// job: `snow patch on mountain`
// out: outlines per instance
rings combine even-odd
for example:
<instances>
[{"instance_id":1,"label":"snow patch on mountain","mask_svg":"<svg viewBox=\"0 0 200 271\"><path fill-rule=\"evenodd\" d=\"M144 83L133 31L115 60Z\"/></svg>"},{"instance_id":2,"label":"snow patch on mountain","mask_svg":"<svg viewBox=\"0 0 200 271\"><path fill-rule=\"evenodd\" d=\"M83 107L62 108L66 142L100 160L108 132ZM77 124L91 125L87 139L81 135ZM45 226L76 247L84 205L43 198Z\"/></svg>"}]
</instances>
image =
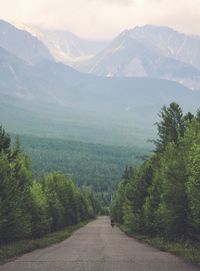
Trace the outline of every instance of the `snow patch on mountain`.
<instances>
[{"instance_id":1,"label":"snow patch on mountain","mask_svg":"<svg viewBox=\"0 0 200 271\"><path fill-rule=\"evenodd\" d=\"M100 41L91 41L80 38L70 32L66 31L54 30L47 30L36 26L23 24L24 23L15 23L16 27L25 30L29 32L36 37L45 44L45 45L49 50L55 61L60 62L72 66L74 66L80 63L87 61L96 55L100 51L107 46L108 42Z\"/></svg>"}]
</instances>

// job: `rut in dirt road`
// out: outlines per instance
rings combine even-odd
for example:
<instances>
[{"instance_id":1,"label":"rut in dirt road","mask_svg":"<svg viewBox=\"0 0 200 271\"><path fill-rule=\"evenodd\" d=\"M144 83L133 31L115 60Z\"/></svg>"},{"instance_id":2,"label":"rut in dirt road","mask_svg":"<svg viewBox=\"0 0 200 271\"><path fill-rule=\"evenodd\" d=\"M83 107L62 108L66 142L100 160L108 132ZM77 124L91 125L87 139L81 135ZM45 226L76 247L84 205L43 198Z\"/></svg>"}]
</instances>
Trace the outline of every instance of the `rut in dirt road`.
<instances>
[{"instance_id":1,"label":"rut in dirt road","mask_svg":"<svg viewBox=\"0 0 200 271\"><path fill-rule=\"evenodd\" d=\"M0 271L82 271L195 271L200 270L199 268L185 262L180 258L164 252L159 251L146 245L140 243L134 239L127 236L116 227L112 228L108 217L100 217L74 233L71 237L60 243L47 248L34 251L23 256L12 262L10 262L0 267Z\"/></svg>"}]
</instances>

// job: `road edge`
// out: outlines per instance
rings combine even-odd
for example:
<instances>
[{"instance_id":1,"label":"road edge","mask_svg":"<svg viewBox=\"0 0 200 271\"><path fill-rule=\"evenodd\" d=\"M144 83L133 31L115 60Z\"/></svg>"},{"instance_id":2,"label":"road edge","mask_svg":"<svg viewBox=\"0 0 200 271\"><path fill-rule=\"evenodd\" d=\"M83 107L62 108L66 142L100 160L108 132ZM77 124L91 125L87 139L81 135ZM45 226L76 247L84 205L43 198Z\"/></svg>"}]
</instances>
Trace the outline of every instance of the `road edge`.
<instances>
[{"instance_id":1,"label":"road edge","mask_svg":"<svg viewBox=\"0 0 200 271\"><path fill-rule=\"evenodd\" d=\"M190 240L175 242L170 241L165 239L165 238L157 236L158 237L152 237L147 235L143 235L135 233L130 233L124 226L120 225L117 226L124 232L124 233L130 237L134 238L140 242L141 242L150 246L156 248L161 251L167 252L180 257L185 261L193 264L196 266L200 267L200 243Z\"/></svg>"},{"instance_id":2,"label":"road edge","mask_svg":"<svg viewBox=\"0 0 200 271\"><path fill-rule=\"evenodd\" d=\"M52 245L60 242L63 241L71 236L74 232L82 227L83 227L93 220L92 218L92 220L88 220L80 223L76 225L64 228L58 231L57 231L47 234L40 238L36 239L30 239L17 241L6 245L0 246L0 265L6 264L5 263L13 260L17 257L21 256L26 253L33 251L37 249L45 248Z\"/></svg>"}]
</instances>

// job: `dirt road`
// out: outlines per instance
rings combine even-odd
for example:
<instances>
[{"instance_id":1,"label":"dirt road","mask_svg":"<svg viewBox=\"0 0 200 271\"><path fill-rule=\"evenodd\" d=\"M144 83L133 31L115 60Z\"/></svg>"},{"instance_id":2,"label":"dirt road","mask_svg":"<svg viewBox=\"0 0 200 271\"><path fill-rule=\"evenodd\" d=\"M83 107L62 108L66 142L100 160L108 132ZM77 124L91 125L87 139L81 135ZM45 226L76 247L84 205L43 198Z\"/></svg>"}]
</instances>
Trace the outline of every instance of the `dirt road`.
<instances>
[{"instance_id":1,"label":"dirt road","mask_svg":"<svg viewBox=\"0 0 200 271\"><path fill-rule=\"evenodd\" d=\"M100 217L74 233L70 238L60 243L47 248L34 251L23 256L12 262L10 262L0 267L0 271L67 271L195 271L200 270L200 268L194 266L186 263L181 259L168 253L158 251L158 250L145 245L127 236L117 228L111 228L108 217Z\"/></svg>"}]
</instances>

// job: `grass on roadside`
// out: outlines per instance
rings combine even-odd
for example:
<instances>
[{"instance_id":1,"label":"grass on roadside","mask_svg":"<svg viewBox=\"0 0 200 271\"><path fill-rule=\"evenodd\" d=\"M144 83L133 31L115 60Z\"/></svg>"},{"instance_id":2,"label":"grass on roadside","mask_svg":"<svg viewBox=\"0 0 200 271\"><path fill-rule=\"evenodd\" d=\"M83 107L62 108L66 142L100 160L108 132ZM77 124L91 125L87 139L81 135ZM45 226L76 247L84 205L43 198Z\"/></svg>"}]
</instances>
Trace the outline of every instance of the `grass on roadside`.
<instances>
[{"instance_id":1,"label":"grass on roadside","mask_svg":"<svg viewBox=\"0 0 200 271\"><path fill-rule=\"evenodd\" d=\"M88 221L86 222L82 222L77 225L69 227L66 228L55 232L50 233L46 235L41 238L30 240L22 240L14 242L11 243L3 246L0 246L0 264L4 263L8 260L12 258L34 250L39 248L43 248L49 246L49 245L57 243L64 240L69 237L70 237L73 232L88 223Z\"/></svg>"},{"instance_id":2,"label":"grass on roadside","mask_svg":"<svg viewBox=\"0 0 200 271\"><path fill-rule=\"evenodd\" d=\"M125 232L128 235L137 239L138 240L143 242L149 245L157 248L162 251L169 252L182 257L187 261L192 262L190 263L196 264L200 266L200 244L197 240L197 242L191 240L187 240L176 242L169 241L162 237L152 237L145 235L141 235L134 233L135 234L130 234L125 227L121 226L120 225L121 230Z\"/></svg>"}]
</instances>

